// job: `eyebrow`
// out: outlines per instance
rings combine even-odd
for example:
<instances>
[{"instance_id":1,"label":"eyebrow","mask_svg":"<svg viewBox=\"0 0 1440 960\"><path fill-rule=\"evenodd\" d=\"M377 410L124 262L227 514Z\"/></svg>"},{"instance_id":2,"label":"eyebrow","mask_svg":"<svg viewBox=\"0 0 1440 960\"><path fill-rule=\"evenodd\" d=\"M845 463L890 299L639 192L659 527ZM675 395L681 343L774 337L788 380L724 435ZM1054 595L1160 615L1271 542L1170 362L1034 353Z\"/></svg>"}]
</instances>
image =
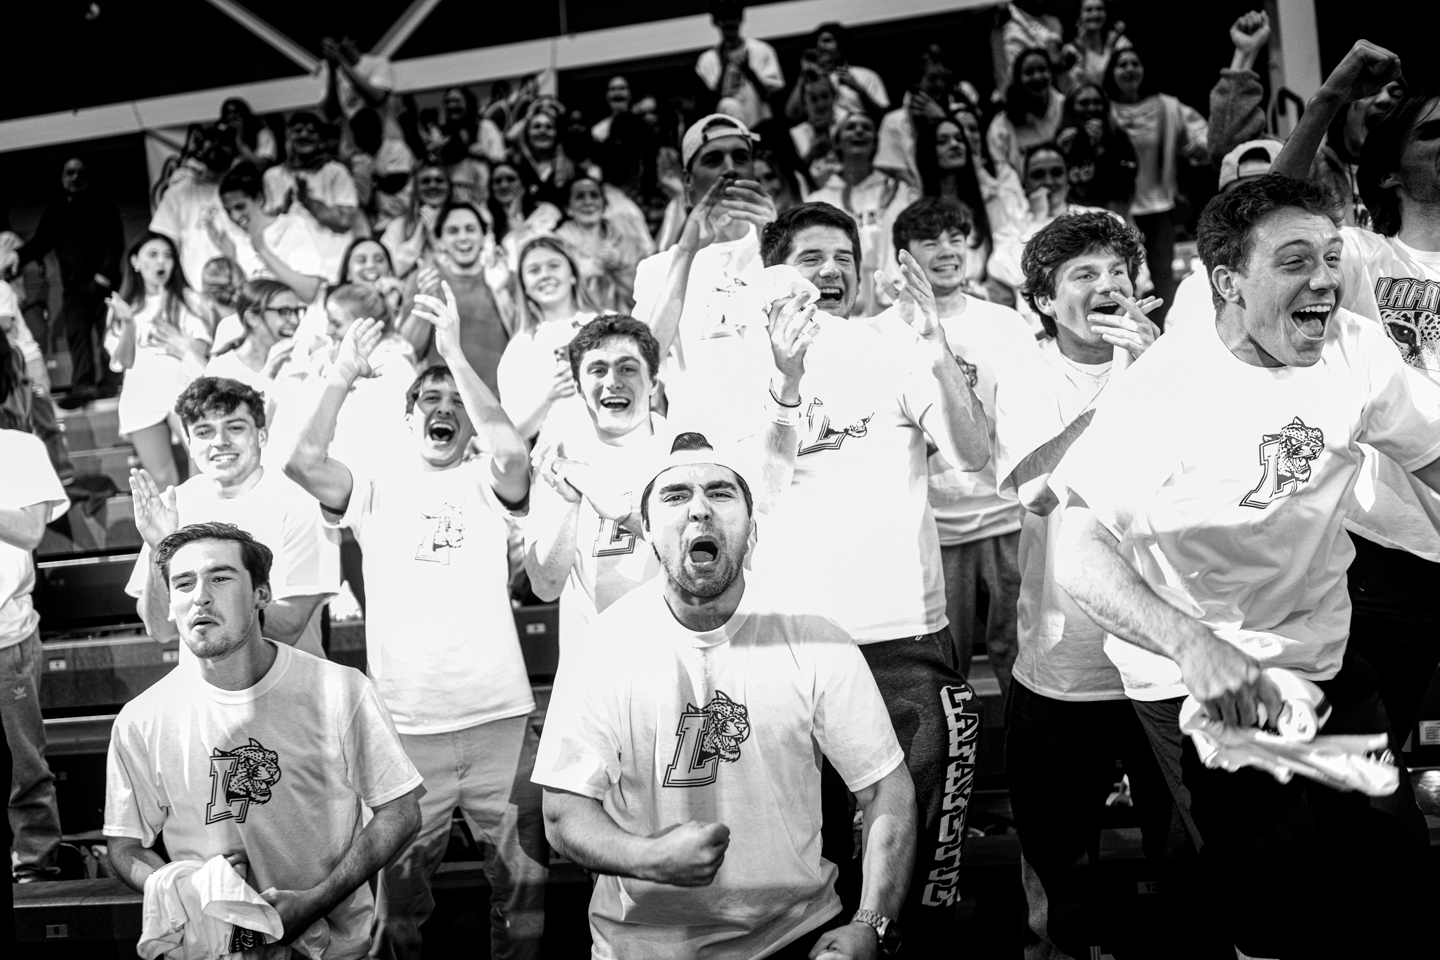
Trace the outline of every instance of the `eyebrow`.
<instances>
[{"instance_id":1,"label":"eyebrow","mask_svg":"<svg viewBox=\"0 0 1440 960\"><path fill-rule=\"evenodd\" d=\"M220 564L201 571L184 571L172 573L170 579L172 583L182 578L189 576L197 576L201 573L211 574L216 573L226 573L239 574L239 569L228 564Z\"/></svg>"}]
</instances>

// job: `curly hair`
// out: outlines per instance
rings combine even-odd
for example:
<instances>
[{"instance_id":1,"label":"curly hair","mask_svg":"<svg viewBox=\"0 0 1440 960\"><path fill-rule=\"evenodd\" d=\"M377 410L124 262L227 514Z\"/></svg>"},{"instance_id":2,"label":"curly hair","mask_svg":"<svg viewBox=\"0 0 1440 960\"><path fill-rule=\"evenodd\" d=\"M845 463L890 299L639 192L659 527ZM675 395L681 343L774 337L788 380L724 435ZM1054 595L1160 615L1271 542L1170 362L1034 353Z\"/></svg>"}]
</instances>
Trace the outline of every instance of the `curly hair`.
<instances>
[{"instance_id":1,"label":"curly hair","mask_svg":"<svg viewBox=\"0 0 1440 960\"><path fill-rule=\"evenodd\" d=\"M629 316L620 314L603 314L582 326L570 342L568 348L568 357L574 378L578 381L580 365L585 353L612 338L630 338L636 342L652 379L657 376L660 362L658 342L647 325Z\"/></svg>"},{"instance_id":2,"label":"curly hair","mask_svg":"<svg viewBox=\"0 0 1440 960\"><path fill-rule=\"evenodd\" d=\"M174 409L188 433L191 426L208 414L212 415L229 416L243 404L247 405L257 428L265 428L266 418L264 394L235 379L206 376L196 379L177 398Z\"/></svg>"},{"instance_id":3,"label":"curly hair","mask_svg":"<svg viewBox=\"0 0 1440 960\"><path fill-rule=\"evenodd\" d=\"M1214 268L1222 265L1244 276L1254 247L1254 227L1277 210L1291 208L1326 217L1338 225L1340 221L1336 201L1326 188L1319 184L1278 174L1268 174L1252 181L1238 184L1212 198L1202 212L1197 229L1198 250L1208 276L1213 276ZM1212 301L1216 307L1222 306L1223 299L1212 284Z\"/></svg>"},{"instance_id":4,"label":"curly hair","mask_svg":"<svg viewBox=\"0 0 1440 960\"><path fill-rule=\"evenodd\" d=\"M1036 233L1024 247L1021 264L1025 279L1021 291L1026 301L1039 317L1047 335L1056 336L1056 320L1039 309L1038 301L1042 298L1054 298L1058 274L1068 262L1091 251L1108 250L1125 261L1132 283L1144 258L1144 248L1142 235L1113 213L1096 211L1060 216Z\"/></svg>"}]
</instances>

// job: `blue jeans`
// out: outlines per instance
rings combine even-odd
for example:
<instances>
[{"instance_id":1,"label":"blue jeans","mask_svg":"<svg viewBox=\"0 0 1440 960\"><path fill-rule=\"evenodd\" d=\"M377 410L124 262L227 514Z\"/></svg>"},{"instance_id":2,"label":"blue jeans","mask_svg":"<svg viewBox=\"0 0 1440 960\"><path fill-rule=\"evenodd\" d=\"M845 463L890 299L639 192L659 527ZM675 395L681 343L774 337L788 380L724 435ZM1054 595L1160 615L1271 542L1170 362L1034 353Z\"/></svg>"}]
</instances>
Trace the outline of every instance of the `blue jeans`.
<instances>
[{"instance_id":1,"label":"blue jeans","mask_svg":"<svg viewBox=\"0 0 1440 960\"><path fill-rule=\"evenodd\" d=\"M448 847L453 812L461 808L484 855L484 868L491 887L491 956L499 960L539 957L544 928L544 899L548 868L548 851L541 808L541 789L531 782L538 737L528 716L493 721L454 732L428 735L400 735L405 751L424 778L424 791L419 800L422 822L418 836L379 874L372 956L400 960L421 958L420 927L435 909L430 882Z\"/></svg>"},{"instance_id":2,"label":"blue jeans","mask_svg":"<svg viewBox=\"0 0 1440 960\"><path fill-rule=\"evenodd\" d=\"M6 739L12 755L12 770L8 814L14 838L11 853L12 870L16 879L45 879L59 870L55 865L61 830L52 774L44 757L46 742L39 701L39 682L42 648L37 630L21 643L0 649L0 705Z\"/></svg>"}]
</instances>

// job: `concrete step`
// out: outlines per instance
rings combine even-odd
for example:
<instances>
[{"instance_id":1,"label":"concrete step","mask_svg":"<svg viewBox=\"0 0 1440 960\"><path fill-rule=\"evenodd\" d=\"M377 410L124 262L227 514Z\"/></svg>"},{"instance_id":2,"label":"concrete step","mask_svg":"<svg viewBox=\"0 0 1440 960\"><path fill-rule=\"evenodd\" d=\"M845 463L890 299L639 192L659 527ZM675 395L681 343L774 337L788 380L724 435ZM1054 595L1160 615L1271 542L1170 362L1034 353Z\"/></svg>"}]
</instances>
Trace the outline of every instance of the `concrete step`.
<instances>
[{"instance_id":1,"label":"concrete step","mask_svg":"<svg viewBox=\"0 0 1440 960\"><path fill-rule=\"evenodd\" d=\"M118 398L95 401L83 408L72 411L57 409L59 423L66 436L67 446L73 450L86 450L112 447L120 443L118 427Z\"/></svg>"},{"instance_id":2,"label":"concrete step","mask_svg":"<svg viewBox=\"0 0 1440 960\"><path fill-rule=\"evenodd\" d=\"M89 474L107 476L114 482L117 490L129 491L129 471L132 466L139 466L139 461L133 448L128 445L96 448L80 448L70 444L71 458L78 476Z\"/></svg>"}]
</instances>

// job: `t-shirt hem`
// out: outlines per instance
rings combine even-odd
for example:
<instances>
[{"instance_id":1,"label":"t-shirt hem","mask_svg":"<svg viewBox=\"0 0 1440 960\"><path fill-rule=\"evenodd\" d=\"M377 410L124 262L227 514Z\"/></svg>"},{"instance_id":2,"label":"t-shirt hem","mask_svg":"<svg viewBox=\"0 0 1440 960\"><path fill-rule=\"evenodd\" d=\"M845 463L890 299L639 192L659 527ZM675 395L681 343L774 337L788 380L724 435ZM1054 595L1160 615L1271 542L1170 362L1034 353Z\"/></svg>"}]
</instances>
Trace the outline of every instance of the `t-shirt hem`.
<instances>
[{"instance_id":1,"label":"t-shirt hem","mask_svg":"<svg viewBox=\"0 0 1440 960\"><path fill-rule=\"evenodd\" d=\"M810 918L795 927L775 943L765 948L764 952L755 956L762 958L772 956L775 952L788 946L807 934L813 932L825 923L839 914L843 909L843 904L839 901L837 896L832 893L833 902L831 906L823 908Z\"/></svg>"},{"instance_id":2,"label":"t-shirt hem","mask_svg":"<svg viewBox=\"0 0 1440 960\"><path fill-rule=\"evenodd\" d=\"M134 828L107 824L102 827L102 834L107 837L128 838L144 841L144 836L134 830Z\"/></svg>"},{"instance_id":3,"label":"t-shirt hem","mask_svg":"<svg viewBox=\"0 0 1440 960\"><path fill-rule=\"evenodd\" d=\"M1075 692L1064 692L1048 688L1016 673L1011 678L1034 694L1062 702L1100 702L1130 699L1122 686L1116 686L1113 690L1105 691Z\"/></svg>"},{"instance_id":4,"label":"t-shirt hem","mask_svg":"<svg viewBox=\"0 0 1440 960\"><path fill-rule=\"evenodd\" d=\"M541 786L576 794L598 801L602 801L608 791L598 790L585 782L570 782L566 778L554 776L550 774L538 775L533 772L531 778L532 782Z\"/></svg>"},{"instance_id":5,"label":"t-shirt hem","mask_svg":"<svg viewBox=\"0 0 1440 960\"><path fill-rule=\"evenodd\" d=\"M436 725L427 725L421 728L408 724L396 724L397 733L408 736L423 736L450 733L471 728L490 722L529 715L534 712L536 706L532 697L526 705L503 709L492 714Z\"/></svg>"},{"instance_id":6,"label":"t-shirt hem","mask_svg":"<svg viewBox=\"0 0 1440 960\"><path fill-rule=\"evenodd\" d=\"M871 629L852 631L846 628L858 645L862 645L927 636L945 629L949 626L948 618L942 613L937 622L932 621L898 625L881 629Z\"/></svg>"},{"instance_id":7,"label":"t-shirt hem","mask_svg":"<svg viewBox=\"0 0 1440 960\"><path fill-rule=\"evenodd\" d=\"M1364 525L1352 516L1346 519L1343 523L1346 530L1380 546L1409 553L1419 558L1434 562L1440 562L1440 551L1401 543L1373 529Z\"/></svg>"},{"instance_id":8,"label":"t-shirt hem","mask_svg":"<svg viewBox=\"0 0 1440 960\"><path fill-rule=\"evenodd\" d=\"M1017 519L953 537L947 537L944 530L937 525L941 547L959 546L1021 531L1022 519Z\"/></svg>"},{"instance_id":9,"label":"t-shirt hem","mask_svg":"<svg viewBox=\"0 0 1440 960\"><path fill-rule=\"evenodd\" d=\"M423 783L423 776L417 773L402 786L383 793L373 798L362 798L367 807L373 809L405 795Z\"/></svg>"},{"instance_id":10,"label":"t-shirt hem","mask_svg":"<svg viewBox=\"0 0 1440 960\"><path fill-rule=\"evenodd\" d=\"M898 749L877 767L863 776L853 781L847 779L846 784L852 793L862 790L878 782L898 768L904 761L904 752Z\"/></svg>"}]
</instances>

